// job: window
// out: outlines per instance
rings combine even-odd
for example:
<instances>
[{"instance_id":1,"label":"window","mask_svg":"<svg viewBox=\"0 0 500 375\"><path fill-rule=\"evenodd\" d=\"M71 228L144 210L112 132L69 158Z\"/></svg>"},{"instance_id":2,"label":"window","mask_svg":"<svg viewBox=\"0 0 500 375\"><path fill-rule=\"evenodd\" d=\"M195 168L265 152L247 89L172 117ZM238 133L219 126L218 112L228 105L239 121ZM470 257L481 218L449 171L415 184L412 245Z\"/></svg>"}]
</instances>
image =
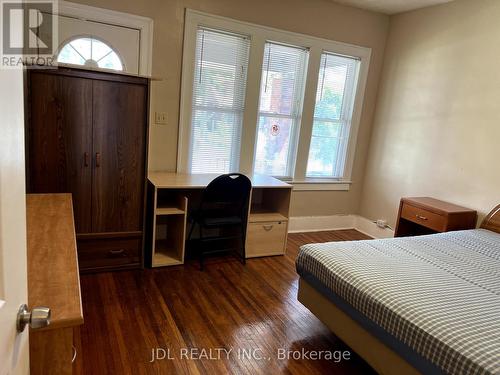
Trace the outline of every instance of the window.
<instances>
[{"instance_id":1,"label":"window","mask_svg":"<svg viewBox=\"0 0 500 375\"><path fill-rule=\"evenodd\" d=\"M265 43L261 82L257 140L256 147L254 172L262 174L283 177L292 177L295 158L297 133L300 123L303 100L307 55L305 48L282 45L270 42Z\"/></svg>"},{"instance_id":2,"label":"window","mask_svg":"<svg viewBox=\"0 0 500 375\"><path fill-rule=\"evenodd\" d=\"M85 66L93 68L102 68L123 71L123 64L117 53L107 44L102 41L92 37L80 37L65 43L61 49L57 57L57 61L60 63L64 63Z\"/></svg>"},{"instance_id":3,"label":"window","mask_svg":"<svg viewBox=\"0 0 500 375\"><path fill-rule=\"evenodd\" d=\"M319 177L342 178L347 154L346 150L349 137L355 89L356 78L359 59L341 56L326 52L321 55L320 67L314 112L313 126L306 173L306 177Z\"/></svg>"},{"instance_id":4,"label":"window","mask_svg":"<svg viewBox=\"0 0 500 375\"><path fill-rule=\"evenodd\" d=\"M189 171L193 173L225 173L238 170L239 166L242 120L244 107L249 49L249 39L245 36L200 27L197 31L196 42L195 73L194 77L191 122L191 142Z\"/></svg>"},{"instance_id":5,"label":"window","mask_svg":"<svg viewBox=\"0 0 500 375\"><path fill-rule=\"evenodd\" d=\"M299 190L348 190L371 52L369 48L361 47L275 29L191 10L187 10L185 23L177 172L197 173L222 173L236 171L270 175L288 180Z\"/></svg>"}]
</instances>

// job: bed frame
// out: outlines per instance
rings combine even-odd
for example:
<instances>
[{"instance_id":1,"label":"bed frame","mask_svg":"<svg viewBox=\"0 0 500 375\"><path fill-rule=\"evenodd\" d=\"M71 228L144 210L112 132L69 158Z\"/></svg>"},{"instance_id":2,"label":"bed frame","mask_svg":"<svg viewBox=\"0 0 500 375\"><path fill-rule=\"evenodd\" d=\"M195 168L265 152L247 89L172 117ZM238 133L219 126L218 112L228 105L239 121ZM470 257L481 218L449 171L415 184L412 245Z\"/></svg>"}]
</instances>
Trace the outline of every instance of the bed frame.
<instances>
[{"instance_id":1,"label":"bed frame","mask_svg":"<svg viewBox=\"0 0 500 375\"><path fill-rule=\"evenodd\" d=\"M305 306L328 327L331 331L351 348L355 352L370 364L378 373L386 375L397 375L401 374L414 375L422 374L398 354L387 346L380 340L355 321L335 304L319 292L304 279L300 277L299 281L298 300ZM482 222L480 228L486 229L500 234L500 204L486 216Z\"/></svg>"},{"instance_id":2,"label":"bed frame","mask_svg":"<svg viewBox=\"0 0 500 375\"><path fill-rule=\"evenodd\" d=\"M479 227L498 233L500 233L500 205L498 205L490 212L482 222L481 226Z\"/></svg>"}]
</instances>

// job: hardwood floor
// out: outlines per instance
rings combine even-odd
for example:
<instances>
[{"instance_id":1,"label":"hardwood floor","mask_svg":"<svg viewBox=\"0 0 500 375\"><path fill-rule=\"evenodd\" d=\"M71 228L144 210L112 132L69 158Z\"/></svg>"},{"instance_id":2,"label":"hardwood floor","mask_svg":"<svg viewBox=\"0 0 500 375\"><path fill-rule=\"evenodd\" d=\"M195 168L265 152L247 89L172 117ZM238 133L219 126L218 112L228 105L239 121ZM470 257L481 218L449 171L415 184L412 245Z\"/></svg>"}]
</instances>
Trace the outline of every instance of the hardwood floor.
<instances>
[{"instance_id":1,"label":"hardwood floor","mask_svg":"<svg viewBox=\"0 0 500 375\"><path fill-rule=\"evenodd\" d=\"M306 243L366 239L366 236L354 230L290 234L286 256L250 259L245 266L232 257L207 259L205 271L200 272L196 260L185 265L166 268L83 275L81 281L85 324L74 334L78 354L74 366L75 374L279 374L368 374L374 372L365 362L353 353L349 359L337 363L333 360L278 359L278 349L343 351L350 350L296 299L298 278L294 263L300 246ZM151 361L152 349L161 348L160 355L170 349L170 356L176 358ZM256 358L238 358L238 352L252 349ZM192 348L200 359L190 360L180 357ZM232 350L227 358L224 350ZM221 359L212 359L217 357L217 348Z\"/></svg>"}]
</instances>

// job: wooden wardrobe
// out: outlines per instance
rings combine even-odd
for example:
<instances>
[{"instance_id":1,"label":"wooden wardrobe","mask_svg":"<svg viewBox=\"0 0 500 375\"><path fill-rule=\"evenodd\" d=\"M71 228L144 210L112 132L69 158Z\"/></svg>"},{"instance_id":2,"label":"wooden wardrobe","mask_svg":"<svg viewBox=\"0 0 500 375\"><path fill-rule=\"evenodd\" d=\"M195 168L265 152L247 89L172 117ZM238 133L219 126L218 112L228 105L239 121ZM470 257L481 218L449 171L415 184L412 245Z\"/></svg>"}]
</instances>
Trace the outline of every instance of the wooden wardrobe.
<instances>
[{"instance_id":1,"label":"wooden wardrobe","mask_svg":"<svg viewBox=\"0 0 500 375\"><path fill-rule=\"evenodd\" d=\"M65 68L54 70L27 70L27 100L27 190L31 193L72 193L80 271L92 271L129 268L142 266L145 176L147 159L148 103L149 79L111 73Z\"/></svg>"}]
</instances>

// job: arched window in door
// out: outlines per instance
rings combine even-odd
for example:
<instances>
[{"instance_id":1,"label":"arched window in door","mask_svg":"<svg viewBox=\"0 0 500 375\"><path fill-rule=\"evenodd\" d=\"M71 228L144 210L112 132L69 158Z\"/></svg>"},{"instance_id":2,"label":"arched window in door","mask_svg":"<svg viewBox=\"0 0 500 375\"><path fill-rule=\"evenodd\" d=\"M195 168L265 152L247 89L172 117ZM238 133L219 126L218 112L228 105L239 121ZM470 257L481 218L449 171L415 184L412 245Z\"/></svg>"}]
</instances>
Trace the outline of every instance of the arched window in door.
<instances>
[{"instance_id":1,"label":"arched window in door","mask_svg":"<svg viewBox=\"0 0 500 375\"><path fill-rule=\"evenodd\" d=\"M57 56L57 62L62 63L85 66L92 68L99 68L123 71L124 67L122 60L116 51L106 43L93 37L77 37L64 43Z\"/></svg>"}]
</instances>

